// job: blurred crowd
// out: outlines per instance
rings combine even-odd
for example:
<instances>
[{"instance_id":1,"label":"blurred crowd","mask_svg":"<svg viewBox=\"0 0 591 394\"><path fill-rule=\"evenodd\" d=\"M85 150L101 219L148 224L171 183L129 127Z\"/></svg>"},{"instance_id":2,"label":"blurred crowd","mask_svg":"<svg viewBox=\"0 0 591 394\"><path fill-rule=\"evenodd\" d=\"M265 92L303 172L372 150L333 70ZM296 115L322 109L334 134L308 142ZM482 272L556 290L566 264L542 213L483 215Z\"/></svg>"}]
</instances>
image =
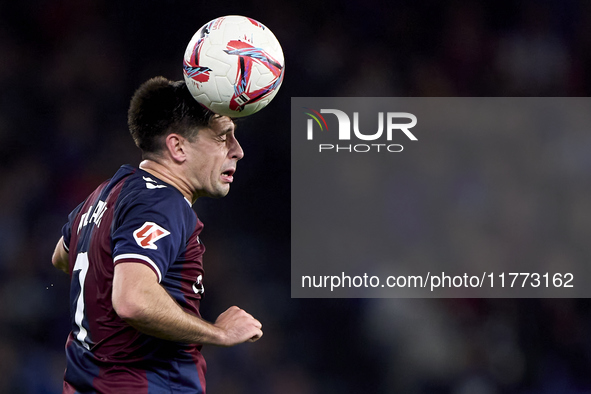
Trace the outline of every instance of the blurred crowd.
<instances>
[{"instance_id":1,"label":"blurred crowd","mask_svg":"<svg viewBox=\"0 0 591 394\"><path fill-rule=\"evenodd\" d=\"M245 151L231 192L225 199L197 201L195 208L204 225L206 288L202 314L211 320L230 305L238 304L263 322L265 335L261 341L228 349L206 348L209 392L229 394L403 393L416 394L591 393L591 303L585 299L373 299L303 300L290 298L290 97L328 96L588 96L591 91L591 3L583 0L495 1L378 0L273 2L265 0L214 2L187 1L32 0L0 3L0 393L60 394L65 360L63 348L69 329L68 278L50 266L50 257L69 212L123 163L138 164L141 159L126 129L127 104L135 88L154 75L181 80L181 59L190 37L201 25L218 16L232 14L248 15L266 24L280 40L286 57L286 76L280 92L267 109L239 122L238 137ZM545 162L544 150L532 149L530 156L513 161L522 171L499 171L506 162L490 158L489 176L499 184L502 217L498 219L517 243L525 242L545 224L543 238L555 245L547 258L562 264L590 259L591 202L591 135L587 129L553 135L552 147L563 152L558 168ZM453 183L465 162L460 161L424 169L434 182L455 190L457 206L451 211L443 203L437 212L460 217L449 242L470 242L465 259L535 256L535 251L464 231L461 226L483 213L473 203L484 189L468 173L463 183ZM539 167L554 174L557 199L548 198L543 188L523 189L520 182ZM421 187L409 187L409 211L418 214L407 225L428 226L432 219L421 205ZM408 244L407 257L419 260L432 257L432 245L416 231ZM452 136L436 155L454 158L458 147Z\"/></svg>"}]
</instances>

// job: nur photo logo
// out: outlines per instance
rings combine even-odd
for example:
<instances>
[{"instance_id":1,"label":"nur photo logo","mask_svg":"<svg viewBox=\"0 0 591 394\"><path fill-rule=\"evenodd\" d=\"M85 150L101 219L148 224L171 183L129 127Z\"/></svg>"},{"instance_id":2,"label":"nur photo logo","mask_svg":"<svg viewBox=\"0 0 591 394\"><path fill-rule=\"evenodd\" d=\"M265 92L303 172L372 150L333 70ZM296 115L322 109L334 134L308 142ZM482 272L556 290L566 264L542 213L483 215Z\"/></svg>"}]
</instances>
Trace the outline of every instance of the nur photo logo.
<instances>
[{"instance_id":1,"label":"nur photo logo","mask_svg":"<svg viewBox=\"0 0 591 394\"><path fill-rule=\"evenodd\" d=\"M335 152L364 153L372 151L379 152L401 152L403 148L402 144L391 143L395 135L404 135L411 141L418 141L417 137L409 130L417 125L417 117L411 113L403 112L377 112L377 132L360 131L360 117L359 112L352 112L352 121L347 113L338 109L321 109L317 111L311 108L303 107L305 110L304 114L308 116L306 132L307 140L314 140L315 135L320 132L323 143L319 143L318 147L320 153L330 151ZM325 117L321 114L330 114L335 116L338 124L337 133L332 126L330 131ZM346 141L375 141L375 143L343 144L336 143L325 143L328 139L335 142Z\"/></svg>"}]
</instances>

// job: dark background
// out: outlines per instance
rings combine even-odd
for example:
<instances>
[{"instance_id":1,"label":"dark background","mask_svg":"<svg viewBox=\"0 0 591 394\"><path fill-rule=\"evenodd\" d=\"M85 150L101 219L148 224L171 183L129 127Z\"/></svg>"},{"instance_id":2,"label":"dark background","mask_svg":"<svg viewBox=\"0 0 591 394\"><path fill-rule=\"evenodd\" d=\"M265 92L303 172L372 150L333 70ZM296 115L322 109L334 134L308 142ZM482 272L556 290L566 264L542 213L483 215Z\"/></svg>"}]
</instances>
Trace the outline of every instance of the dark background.
<instances>
[{"instance_id":1,"label":"dark background","mask_svg":"<svg viewBox=\"0 0 591 394\"><path fill-rule=\"evenodd\" d=\"M68 278L53 269L49 261L67 214L99 183L112 175L122 163L139 164L139 155L126 130L126 110L133 91L145 80L156 75L181 80L181 63L186 44L199 27L215 17L231 14L248 15L267 25L281 41L286 59L286 77L279 93L267 109L240 122L238 137L245 151L230 194L225 199L197 201L195 208L206 226L202 238L207 247L204 316L210 320L235 303L262 320L266 334L261 341L228 349L206 348L209 393L418 393L591 393L590 363L590 303L586 300L498 300L494 299L418 300L299 300L290 298L290 149L289 104L292 96L588 96L591 89L591 5L584 0L506 1L265 1L76 1L32 0L0 3L0 393L59 393L65 362L63 348L68 331ZM519 245L529 229L548 218L561 225L547 236L558 241L552 258L558 263L589 256L581 252L591 231L591 139L588 129L556 140L554 148L564 150L564 161L577 185L539 212L523 204L505 213L516 230L514 243ZM523 201L510 174L500 172L508 201ZM474 257L488 254L487 241L472 237ZM526 248L500 249L495 256L532 252ZM532 149L530 160L543 163L543 153ZM434 169L442 186L454 181ZM409 207L420 195L420 188L408 196Z\"/></svg>"}]
</instances>

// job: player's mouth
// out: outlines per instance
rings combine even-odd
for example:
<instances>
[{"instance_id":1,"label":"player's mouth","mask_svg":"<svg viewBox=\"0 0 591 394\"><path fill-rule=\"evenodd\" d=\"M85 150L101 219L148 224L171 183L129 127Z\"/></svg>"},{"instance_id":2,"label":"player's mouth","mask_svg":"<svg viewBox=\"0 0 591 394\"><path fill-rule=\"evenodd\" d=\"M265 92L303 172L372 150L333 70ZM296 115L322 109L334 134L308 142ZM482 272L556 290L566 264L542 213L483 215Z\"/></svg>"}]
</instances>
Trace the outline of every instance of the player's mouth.
<instances>
[{"instance_id":1,"label":"player's mouth","mask_svg":"<svg viewBox=\"0 0 591 394\"><path fill-rule=\"evenodd\" d=\"M233 175L235 171L235 169L233 168L231 168L227 170L223 172L222 171L221 177L223 182L232 183L233 181Z\"/></svg>"}]
</instances>

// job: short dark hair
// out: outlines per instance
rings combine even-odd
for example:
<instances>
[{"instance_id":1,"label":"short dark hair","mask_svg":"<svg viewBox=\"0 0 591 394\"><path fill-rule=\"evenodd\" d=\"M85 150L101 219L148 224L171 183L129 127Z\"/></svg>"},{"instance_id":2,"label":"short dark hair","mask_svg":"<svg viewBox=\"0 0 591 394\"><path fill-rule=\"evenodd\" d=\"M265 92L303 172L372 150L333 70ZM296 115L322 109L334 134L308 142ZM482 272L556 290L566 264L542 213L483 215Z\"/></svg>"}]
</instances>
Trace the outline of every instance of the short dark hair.
<instances>
[{"instance_id":1,"label":"short dark hair","mask_svg":"<svg viewBox=\"0 0 591 394\"><path fill-rule=\"evenodd\" d=\"M211 119L215 114L199 104L191 95L184 81L172 81L162 77L155 77L143 83L136 91L131 100L128 115L128 126L135 143L141 150L144 158L153 154L158 154L164 147L164 137L173 132L189 139L195 138L198 128L208 126Z\"/></svg>"}]
</instances>

